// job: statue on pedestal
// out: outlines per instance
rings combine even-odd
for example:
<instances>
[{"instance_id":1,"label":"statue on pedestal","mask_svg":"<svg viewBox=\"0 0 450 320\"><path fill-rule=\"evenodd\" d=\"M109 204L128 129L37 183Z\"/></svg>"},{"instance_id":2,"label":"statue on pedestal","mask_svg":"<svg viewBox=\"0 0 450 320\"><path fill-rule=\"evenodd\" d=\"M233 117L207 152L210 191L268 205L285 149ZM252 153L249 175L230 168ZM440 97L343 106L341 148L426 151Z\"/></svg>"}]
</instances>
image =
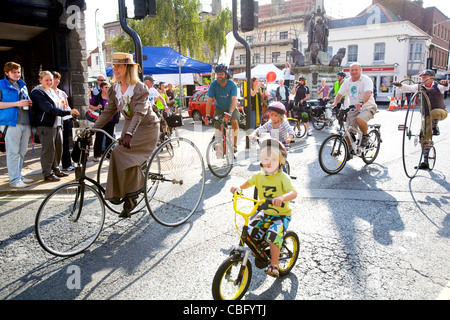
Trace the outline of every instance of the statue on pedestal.
<instances>
[{"instance_id":1,"label":"statue on pedestal","mask_svg":"<svg viewBox=\"0 0 450 320\"><path fill-rule=\"evenodd\" d=\"M307 53L310 53L310 59L309 63L314 65L318 64L322 64L320 57L320 52L328 53L328 40L329 32L327 24L327 20L324 16L324 11L323 13L319 6L317 13L312 12L308 27L308 46L306 50Z\"/></svg>"}]
</instances>

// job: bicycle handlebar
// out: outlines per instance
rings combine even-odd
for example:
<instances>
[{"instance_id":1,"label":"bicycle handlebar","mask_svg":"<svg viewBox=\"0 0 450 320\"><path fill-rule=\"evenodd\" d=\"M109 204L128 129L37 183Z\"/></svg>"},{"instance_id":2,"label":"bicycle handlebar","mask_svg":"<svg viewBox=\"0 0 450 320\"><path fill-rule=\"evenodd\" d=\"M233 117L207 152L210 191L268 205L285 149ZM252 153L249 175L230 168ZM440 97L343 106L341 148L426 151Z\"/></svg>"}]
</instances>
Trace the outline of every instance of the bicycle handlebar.
<instances>
[{"instance_id":1,"label":"bicycle handlebar","mask_svg":"<svg viewBox=\"0 0 450 320\"><path fill-rule=\"evenodd\" d=\"M233 195L233 208L235 212L239 214L244 218L246 226L247 224L248 226L249 218L257 211L264 210L266 209L270 209L269 205L272 205L272 200L274 199L268 199L256 200L252 198L249 198L242 196L242 190L236 190ZM237 208L237 201L238 199L249 200L247 201L252 201L255 203L251 211L252 212L247 213L242 211ZM282 207L284 207L285 203L283 202L281 206Z\"/></svg>"},{"instance_id":2,"label":"bicycle handlebar","mask_svg":"<svg viewBox=\"0 0 450 320\"><path fill-rule=\"evenodd\" d=\"M82 137L86 135L86 134L90 134L93 132L100 132L104 134L113 141L118 142L118 140L113 137L107 132L102 129L92 128L79 128L78 130L77 128L76 134L77 136Z\"/></svg>"},{"instance_id":3,"label":"bicycle handlebar","mask_svg":"<svg viewBox=\"0 0 450 320\"><path fill-rule=\"evenodd\" d=\"M429 78L425 81L415 81L411 79L404 79L400 81L396 81L401 84L402 83L406 81L411 82L414 84L422 84L426 82L431 79L437 81L439 84L442 81L449 81L447 80L443 80L435 78Z\"/></svg>"}]
</instances>

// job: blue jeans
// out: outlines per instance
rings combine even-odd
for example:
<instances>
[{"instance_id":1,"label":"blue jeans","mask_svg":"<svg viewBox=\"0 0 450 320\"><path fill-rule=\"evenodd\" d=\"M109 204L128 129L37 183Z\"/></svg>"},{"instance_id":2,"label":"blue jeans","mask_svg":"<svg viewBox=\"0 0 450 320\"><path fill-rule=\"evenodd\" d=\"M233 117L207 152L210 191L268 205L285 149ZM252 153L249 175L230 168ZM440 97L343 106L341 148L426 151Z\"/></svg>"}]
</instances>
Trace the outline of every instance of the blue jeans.
<instances>
[{"instance_id":1,"label":"blue jeans","mask_svg":"<svg viewBox=\"0 0 450 320\"><path fill-rule=\"evenodd\" d=\"M10 184L15 184L22 180L22 176L21 171L23 167L24 157L27 151L29 139L31 134L31 129L30 125L15 124L17 126L8 126L8 127L5 139L6 153L7 165ZM1 126L2 131L5 126Z\"/></svg>"}]
</instances>

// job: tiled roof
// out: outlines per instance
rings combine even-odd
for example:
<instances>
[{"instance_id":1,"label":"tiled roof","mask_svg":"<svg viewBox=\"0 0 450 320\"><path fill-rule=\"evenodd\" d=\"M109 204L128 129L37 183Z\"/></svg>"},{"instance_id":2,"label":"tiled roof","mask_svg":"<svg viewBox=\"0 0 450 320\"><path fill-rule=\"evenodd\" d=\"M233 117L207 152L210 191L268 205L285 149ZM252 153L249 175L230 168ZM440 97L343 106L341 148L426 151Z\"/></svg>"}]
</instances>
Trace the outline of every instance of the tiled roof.
<instances>
[{"instance_id":1,"label":"tiled roof","mask_svg":"<svg viewBox=\"0 0 450 320\"><path fill-rule=\"evenodd\" d=\"M365 10L355 17L349 18L332 20L328 20L327 24L329 29L343 28L347 27L360 26L371 24L386 23L401 21L401 19L393 14L390 10L387 9L383 6L377 3L377 4L369 6Z\"/></svg>"}]
</instances>

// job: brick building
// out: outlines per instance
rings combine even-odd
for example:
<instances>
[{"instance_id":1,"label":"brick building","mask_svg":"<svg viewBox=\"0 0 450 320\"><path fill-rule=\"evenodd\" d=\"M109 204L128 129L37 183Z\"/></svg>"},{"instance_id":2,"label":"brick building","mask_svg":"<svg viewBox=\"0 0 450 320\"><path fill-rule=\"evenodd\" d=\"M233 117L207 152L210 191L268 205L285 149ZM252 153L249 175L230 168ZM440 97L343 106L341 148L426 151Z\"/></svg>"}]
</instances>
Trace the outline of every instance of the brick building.
<instances>
[{"instance_id":1,"label":"brick building","mask_svg":"<svg viewBox=\"0 0 450 320\"><path fill-rule=\"evenodd\" d=\"M432 37L429 53L429 57L433 58L433 68L442 74L448 72L449 68L450 28L450 19L437 8L435 7L423 8L423 1L397 0L373 0L373 3L379 3L399 17L401 19L410 21L420 28Z\"/></svg>"}]
</instances>

